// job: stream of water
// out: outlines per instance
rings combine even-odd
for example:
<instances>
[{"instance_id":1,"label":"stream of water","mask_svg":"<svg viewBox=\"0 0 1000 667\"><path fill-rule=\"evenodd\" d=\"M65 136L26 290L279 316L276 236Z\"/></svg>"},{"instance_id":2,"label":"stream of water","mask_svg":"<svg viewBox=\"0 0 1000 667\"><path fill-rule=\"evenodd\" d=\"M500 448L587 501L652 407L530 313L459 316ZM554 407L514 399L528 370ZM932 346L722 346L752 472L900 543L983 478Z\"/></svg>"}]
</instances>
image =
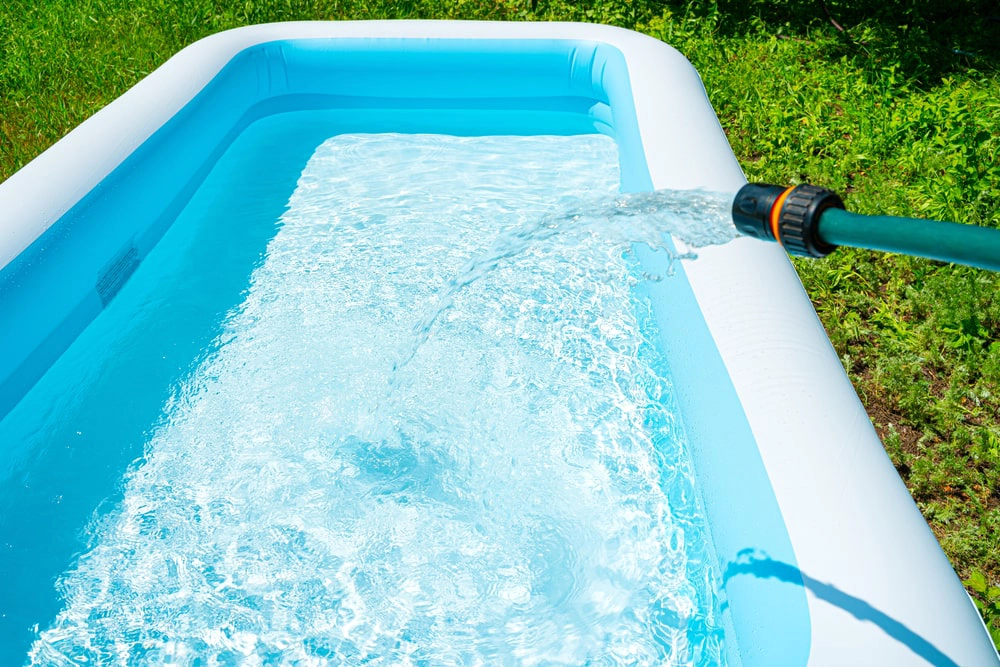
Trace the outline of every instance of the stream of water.
<instances>
[{"instance_id":1,"label":"stream of water","mask_svg":"<svg viewBox=\"0 0 1000 667\"><path fill-rule=\"evenodd\" d=\"M702 190L657 190L659 191L609 195L581 199L557 214L544 216L502 233L488 250L472 258L438 292L434 300L414 327L411 345L393 369L397 370L410 362L430 336L435 323L451 306L458 293L496 268L500 263L516 257L533 247L557 237L570 244L589 237L627 254L637 242L652 249L666 251L669 261L663 273L672 274L674 262L698 257L694 250L677 251L673 240L678 240L691 249L726 243L738 235L731 216L732 195ZM664 275L644 273L643 279L662 280Z\"/></svg>"}]
</instances>

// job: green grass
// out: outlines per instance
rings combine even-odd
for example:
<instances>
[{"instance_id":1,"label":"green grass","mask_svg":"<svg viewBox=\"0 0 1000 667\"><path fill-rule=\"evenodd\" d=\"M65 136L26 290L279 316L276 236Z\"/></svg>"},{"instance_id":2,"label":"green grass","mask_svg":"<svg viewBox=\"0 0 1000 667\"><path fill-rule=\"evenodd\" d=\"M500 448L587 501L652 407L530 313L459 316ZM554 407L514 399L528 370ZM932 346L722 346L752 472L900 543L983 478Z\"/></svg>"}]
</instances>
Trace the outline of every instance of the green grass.
<instances>
[{"instance_id":1,"label":"green grass","mask_svg":"<svg viewBox=\"0 0 1000 667\"><path fill-rule=\"evenodd\" d=\"M0 178L7 177L185 45L219 30L251 23L291 19L462 18L525 20L576 20L611 23L643 31L676 46L695 63L748 179L786 183L812 182L838 190L852 211L936 218L1000 227L1000 10L987 0L838 1L742 0L660 2L653 0L400 0L302 0L215 2L204 0L6 0L0 7ZM1000 640L1000 276L986 272L903 257L843 249L824 261L795 261L803 282L896 467Z\"/></svg>"}]
</instances>

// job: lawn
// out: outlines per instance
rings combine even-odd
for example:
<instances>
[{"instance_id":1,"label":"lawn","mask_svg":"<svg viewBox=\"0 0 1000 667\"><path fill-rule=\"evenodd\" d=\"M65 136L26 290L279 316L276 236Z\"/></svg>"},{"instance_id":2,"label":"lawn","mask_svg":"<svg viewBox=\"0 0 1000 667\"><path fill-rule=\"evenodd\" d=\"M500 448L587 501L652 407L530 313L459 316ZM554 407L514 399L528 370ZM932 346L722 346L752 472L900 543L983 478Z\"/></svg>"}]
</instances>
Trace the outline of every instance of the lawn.
<instances>
[{"instance_id":1,"label":"lawn","mask_svg":"<svg viewBox=\"0 0 1000 667\"><path fill-rule=\"evenodd\" d=\"M849 210L933 218L1000 227L1000 12L990 0L823 1L787 0L660 2L653 0L296 0L216 2L205 0L6 0L0 6L0 180L7 177L188 43L219 30L252 23L297 19L446 18L528 20L575 20L610 23L645 32L677 47L695 64L748 179L785 183L812 182L842 192ZM996 640L1000 639L1000 588L1000 540L1000 276L985 271L863 251L842 250L823 261L796 260L796 267L837 351L901 475L955 567L980 603Z\"/></svg>"}]
</instances>

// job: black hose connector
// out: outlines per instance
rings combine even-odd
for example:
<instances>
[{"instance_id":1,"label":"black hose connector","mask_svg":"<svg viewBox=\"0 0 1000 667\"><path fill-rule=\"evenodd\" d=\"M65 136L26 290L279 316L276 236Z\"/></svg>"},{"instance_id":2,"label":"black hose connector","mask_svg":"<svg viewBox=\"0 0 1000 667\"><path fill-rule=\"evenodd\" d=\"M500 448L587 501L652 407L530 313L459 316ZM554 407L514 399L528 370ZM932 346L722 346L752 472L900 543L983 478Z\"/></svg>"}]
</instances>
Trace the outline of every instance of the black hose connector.
<instances>
[{"instance_id":1,"label":"black hose connector","mask_svg":"<svg viewBox=\"0 0 1000 667\"><path fill-rule=\"evenodd\" d=\"M740 189L733 202L732 214L735 225L741 233L760 239L776 241L783 245L789 254L817 258L825 257L838 247L823 241L817 232L819 220L823 212L831 208L845 209L842 199L833 191L811 185L800 185L787 188L766 184L747 184Z\"/></svg>"},{"instance_id":2,"label":"black hose connector","mask_svg":"<svg viewBox=\"0 0 1000 667\"><path fill-rule=\"evenodd\" d=\"M732 210L733 220L740 233L765 241L777 241L770 225L770 216L779 197L790 189L783 186L755 183L743 186L737 193L734 200Z\"/></svg>"}]
</instances>

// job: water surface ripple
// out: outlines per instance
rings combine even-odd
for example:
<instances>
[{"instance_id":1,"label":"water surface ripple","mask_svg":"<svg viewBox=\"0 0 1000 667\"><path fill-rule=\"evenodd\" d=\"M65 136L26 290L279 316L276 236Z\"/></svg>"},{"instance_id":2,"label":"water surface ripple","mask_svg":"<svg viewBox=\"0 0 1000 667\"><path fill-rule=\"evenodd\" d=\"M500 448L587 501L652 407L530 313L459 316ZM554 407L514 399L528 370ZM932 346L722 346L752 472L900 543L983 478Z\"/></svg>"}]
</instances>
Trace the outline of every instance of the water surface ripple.
<instances>
[{"instance_id":1,"label":"water surface ripple","mask_svg":"<svg viewBox=\"0 0 1000 667\"><path fill-rule=\"evenodd\" d=\"M658 242L658 230L630 227L611 240L606 234L538 234L514 251L503 251L511 232L569 210L578 221L595 213L580 201L611 201L611 217L649 222L644 196L619 197L616 146L602 136L462 138L429 136L357 135L328 139L311 158L247 293L204 359L175 392L125 481L121 505L93 520L89 548L59 582L64 607L31 647L32 665L100 664L689 665L721 665L723 654L709 548L684 441L648 305L634 295L642 275L622 241ZM393 367L413 348L413 332L448 284L455 285L427 338L389 385ZM469 281L470 261L503 255Z\"/></svg>"}]
</instances>

